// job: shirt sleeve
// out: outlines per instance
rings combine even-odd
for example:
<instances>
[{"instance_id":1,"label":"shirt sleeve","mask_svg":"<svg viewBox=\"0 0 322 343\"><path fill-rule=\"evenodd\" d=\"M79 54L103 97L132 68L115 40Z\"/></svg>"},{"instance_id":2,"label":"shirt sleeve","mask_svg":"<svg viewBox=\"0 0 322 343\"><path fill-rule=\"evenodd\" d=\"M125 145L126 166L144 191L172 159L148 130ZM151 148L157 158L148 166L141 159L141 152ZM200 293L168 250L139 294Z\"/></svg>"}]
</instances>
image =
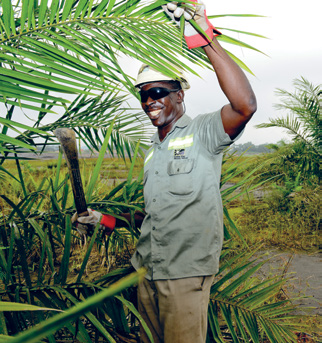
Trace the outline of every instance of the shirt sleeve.
<instances>
[{"instance_id":1,"label":"shirt sleeve","mask_svg":"<svg viewBox=\"0 0 322 343\"><path fill-rule=\"evenodd\" d=\"M201 143L202 143L209 152L215 155L220 153L226 148L236 141L242 135L243 131L234 139L232 140L229 136L224 130L221 115L221 110L218 111L198 116L199 125L198 130Z\"/></svg>"}]
</instances>

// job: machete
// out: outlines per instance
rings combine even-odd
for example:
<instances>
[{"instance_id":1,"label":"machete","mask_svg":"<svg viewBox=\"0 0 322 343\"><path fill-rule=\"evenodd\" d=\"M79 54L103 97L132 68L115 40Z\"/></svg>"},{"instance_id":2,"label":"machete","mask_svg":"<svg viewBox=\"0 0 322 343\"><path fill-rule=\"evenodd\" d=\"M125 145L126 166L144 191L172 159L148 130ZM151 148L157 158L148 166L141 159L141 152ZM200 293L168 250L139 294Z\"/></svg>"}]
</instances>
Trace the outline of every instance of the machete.
<instances>
[{"instance_id":1,"label":"machete","mask_svg":"<svg viewBox=\"0 0 322 343\"><path fill-rule=\"evenodd\" d=\"M54 130L55 137L57 137L61 145L67 164L69 172L74 198L76 209L78 216L88 216L87 206L85 198L84 192L79 166L78 153L77 149L75 132L71 129L67 128L58 128Z\"/></svg>"}]
</instances>

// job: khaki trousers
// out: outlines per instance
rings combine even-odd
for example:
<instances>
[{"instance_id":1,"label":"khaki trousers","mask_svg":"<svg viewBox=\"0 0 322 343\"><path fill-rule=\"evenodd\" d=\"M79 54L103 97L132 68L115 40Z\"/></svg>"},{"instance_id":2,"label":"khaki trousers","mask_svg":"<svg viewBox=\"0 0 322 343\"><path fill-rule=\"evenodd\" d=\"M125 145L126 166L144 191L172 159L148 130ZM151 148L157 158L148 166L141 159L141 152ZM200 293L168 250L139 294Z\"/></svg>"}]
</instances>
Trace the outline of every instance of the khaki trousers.
<instances>
[{"instance_id":1,"label":"khaki trousers","mask_svg":"<svg viewBox=\"0 0 322 343\"><path fill-rule=\"evenodd\" d=\"M150 281L146 279L139 284L138 289L138 310L150 329L155 343L205 343L207 331L207 313L211 286L215 276L206 276L204 277L197 277L169 280ZM150 341L142 327L140 333L142 343L149 343Z\"/></svg>"}]
</instances>

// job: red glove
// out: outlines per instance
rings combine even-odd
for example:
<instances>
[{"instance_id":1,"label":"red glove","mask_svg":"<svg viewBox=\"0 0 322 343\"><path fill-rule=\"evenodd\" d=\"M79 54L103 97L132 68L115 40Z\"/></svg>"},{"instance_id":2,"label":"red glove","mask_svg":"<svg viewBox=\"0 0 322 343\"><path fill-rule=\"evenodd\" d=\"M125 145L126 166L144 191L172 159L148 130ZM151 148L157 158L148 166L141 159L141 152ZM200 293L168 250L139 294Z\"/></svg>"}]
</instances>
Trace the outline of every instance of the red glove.
<instances>
[{"instance_id":1,"label":"red glove","mask_svg":"<svg viewBox=\"0 0 322 343\"><path fill-rule=\"evenodd\" d=\"M115 227L116 223L116 218L110 215L107 215L103 214L102 217L100 224L105 228L105 234L110 235L113 231Z\"/></svg>"},{"instance_id":2,"label":"red glove","mask_svg":"<svg viewBox=\"0 0 322 343\"><path fill-rule=\"evenodd\" d=\"M116 218L110 215L106 215L88 208L87 210L88 210L89 215L87 216L78 217L77 213L73 213L75 214L71 217L72 223L77 222L76 225L78 231L82 234L89 234L89 230L88 229L90 226L95 227L99 222L102 230L103 229L105 233L105 234L110 235L113 231L115 227L116 222Z\"/></svg>"},{"instance_id":3,"label":"red glove","mask_svg":"<svg viewBox=\"0 0 322 343\"><path fill-rule=\"evenodd\" d=\"M196 0L189 0L194 1L196 5L188 7L178 7L176 2L172 2L162 6L164 10L173 21L180 25L180 17L184 14L185 21L184 34L187 45L189 49L195 48L208 45L212 41L213 37L222 34L217 30L216 30L210 22L207 17L205 8L204 4L200 1ZM199 33L188 21L192 19L205 31L206 35Z\"/></svg>"}]
</instances>

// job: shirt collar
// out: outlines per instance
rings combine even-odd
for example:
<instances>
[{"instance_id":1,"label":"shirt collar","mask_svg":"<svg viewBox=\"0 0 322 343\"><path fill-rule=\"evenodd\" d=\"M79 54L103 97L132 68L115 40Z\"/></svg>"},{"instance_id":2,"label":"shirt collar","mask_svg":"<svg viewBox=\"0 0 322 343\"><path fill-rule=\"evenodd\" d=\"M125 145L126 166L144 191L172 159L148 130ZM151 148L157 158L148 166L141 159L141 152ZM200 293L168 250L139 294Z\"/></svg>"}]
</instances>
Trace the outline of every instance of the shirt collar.
<instances>
[{"instance_id":1,"label":"shirt collar","mask_svg":"<svg viewBox=\"0 0 322 343\"><path fill-rule=\"evenodd\" d=\"M177 127L183 128L187 126L191 121L192 119L188 116L185 114L179 118L175 124L174 128Z\"/></svg>"},{"instance_id":2,"label":"shirt collar","mask_svg":"<svg viewBox=\"0 0 322 343\"><path fill-rule=\"evenodd\" d=\"M185 114L179 118L176 122L174 126L170 132L167 134L169 135L174 131L176 127L181 128L183 128L187 126L192 120L190 117ZM159 137L158 136L158 132L156 132L151 138L151 142L154 143L154 142L159 143L160 143Z\"/></svg>"}]
</instances>

